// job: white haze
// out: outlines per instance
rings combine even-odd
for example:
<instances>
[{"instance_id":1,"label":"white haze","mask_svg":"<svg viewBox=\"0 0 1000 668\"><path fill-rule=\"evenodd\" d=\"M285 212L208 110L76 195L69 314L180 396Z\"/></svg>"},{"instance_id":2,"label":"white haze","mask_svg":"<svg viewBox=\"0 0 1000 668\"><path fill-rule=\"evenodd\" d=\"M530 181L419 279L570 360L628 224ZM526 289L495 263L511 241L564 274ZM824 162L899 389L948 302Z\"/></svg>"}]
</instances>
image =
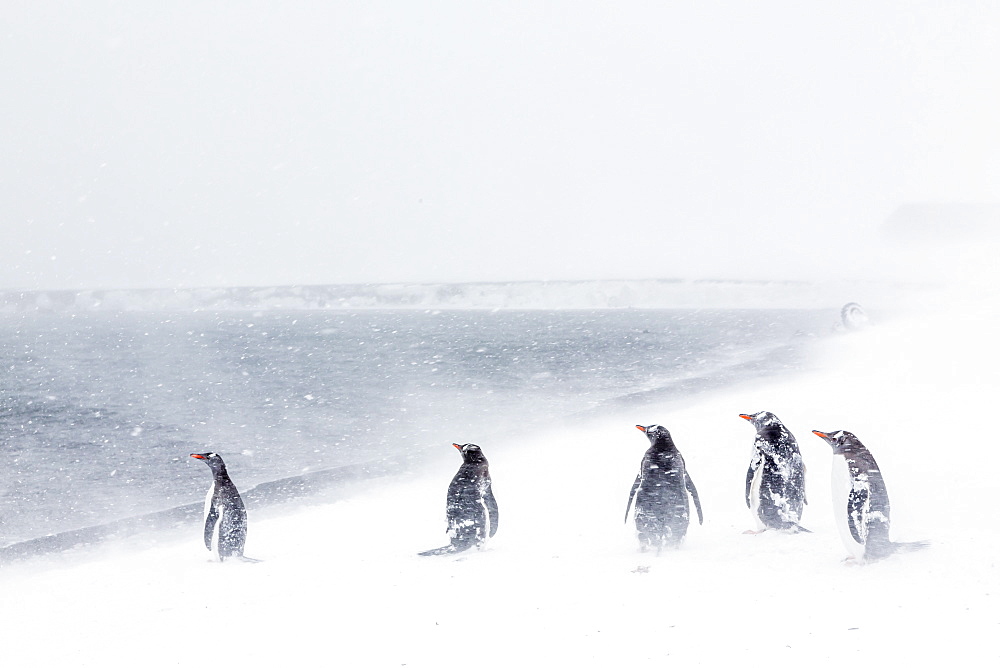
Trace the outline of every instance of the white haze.
<instances>
[{"instance_id":1,"label":"white haze","mask_svg":"<svg viewBox=\"0 0 1000 668\"><path fill-rule=\"evenodd\" d=\"M17 3L6 8L0 32L0 125L0 288L114 288L367 282L680 277L822 279L848 271L882 278L890 268L918 276L876 234L886 217L903 202L1000 201L1000 81L1000 9L994 2L697 3L697 7L674 3L258 2L96 2Z\"/></svg>"}]
</instances>

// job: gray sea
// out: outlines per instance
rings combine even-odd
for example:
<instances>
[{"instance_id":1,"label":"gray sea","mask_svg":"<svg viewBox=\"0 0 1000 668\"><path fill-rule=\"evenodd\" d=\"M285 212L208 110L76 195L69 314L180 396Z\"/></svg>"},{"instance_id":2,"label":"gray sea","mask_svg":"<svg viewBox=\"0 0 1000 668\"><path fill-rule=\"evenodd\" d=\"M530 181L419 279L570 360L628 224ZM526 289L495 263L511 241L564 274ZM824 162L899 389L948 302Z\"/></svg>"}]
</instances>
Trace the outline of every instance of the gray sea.
<instances>
[{"instance_id":1,"label":"gray sea","mask_svg":"<svg viewBox=\"0 0 1000 668\"><path fill-rule=\"evenodd\" d=\"M450 442L488 443L532 428L645 401L680 399L703 390L798 368L807 362L810 343L830 330L837 313L816 310L382 311L37 314L0 316L0 547L89 529L94 534L118 521L200 505L211 478L188 454L213 450L223 455L238 486L264 499L308 494L318 479L335 486L345 479L333 474L350 471L353 478L413 469Z\"/></svg>"}]
</instances>

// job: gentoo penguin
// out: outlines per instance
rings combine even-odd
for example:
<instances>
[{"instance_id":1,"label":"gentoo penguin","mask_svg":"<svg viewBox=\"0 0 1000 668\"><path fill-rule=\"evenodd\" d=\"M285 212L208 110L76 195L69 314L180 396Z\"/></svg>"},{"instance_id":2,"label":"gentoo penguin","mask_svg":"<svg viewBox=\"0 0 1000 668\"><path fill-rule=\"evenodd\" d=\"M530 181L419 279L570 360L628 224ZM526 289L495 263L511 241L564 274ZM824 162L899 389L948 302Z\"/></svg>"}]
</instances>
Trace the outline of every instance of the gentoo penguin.
<instances>
[{"instance_id":1,"label":"gentoo penguin","mask_svg":"<svg viewBox=\"0 0 1000 668\"><path fill-rule=\"evenodd\" d=\"M488 539L495 535L498 525L498 506L492 490L488 461L477 444L452 444L462 454L463 462L448 487L446 502L447 533L450 538L450 545L418 553L422 556L446 554L464 551L474 546L482 547Z\"/></svg>"},{"instance_id":2,"label":"gentoo penguin","mask_svg":"<svg viewBox=\"0 0 1000 668\"><path fill-rule=\"evenodd\" d=\"M634 519L642 551L654 546L658 553L666 544L677 548L685 537L689 524L688 491L692 496L698 514L699 524L703 522L702 510L697 490L686 468L685 461L676 447L668 430L661 425L635 426L646 434L651 444L641 461L640 468L630 492L625 517L627 523L633 497L635 501Z\"/></svg>"},{"instance_id":3,"label":"gentoo penguin","mask_svg":"<svg viewBox=\"0 0 1000 668\"><path fill-rule=\"evenodd\" d=\"M751 461L746 476L745 499L756 521L756 530L746 533L757 533L770 529L780 529L793 531L809 531L798 524L807 501L805 491L805 465L794 437L775 415L766 410L755 414L740 414L740 417L751 422L757 431L753 446Z\"/></svg>"},{"instance_id":4,"label":"gentoo penguin","mask_svg":"<svg viewBox=\"0 0 1000 668\"><path fill-rule=\"evenodd\" d=\"M215 554L220 561L230 557L244 559L243 552L247 529L247 516L243 501L237 489L227 473L226 467L221 456L213 452L191 453L191 457L205 461L211 469L213 476L213 483L206 496L205 511L204 539L206 548Z\"/></svg>"},{"instance_id":5,"label":"gentoo penguin","mask_svg":"<svg viewBox=\"0 0 1000 668\"><path fill-rule=\"evenodd\" d=\"M853 433L845 431L824 432L813 430L815 434L827 442L833 449L832 485L834 514L842 539L850 554L850 558L863 563L885 558L900 549L911 550L926 547L926 542L897 543L889 540L890 518L890 504L884 480L876 461L870 452Z\"/></svg>"}]
</instances>

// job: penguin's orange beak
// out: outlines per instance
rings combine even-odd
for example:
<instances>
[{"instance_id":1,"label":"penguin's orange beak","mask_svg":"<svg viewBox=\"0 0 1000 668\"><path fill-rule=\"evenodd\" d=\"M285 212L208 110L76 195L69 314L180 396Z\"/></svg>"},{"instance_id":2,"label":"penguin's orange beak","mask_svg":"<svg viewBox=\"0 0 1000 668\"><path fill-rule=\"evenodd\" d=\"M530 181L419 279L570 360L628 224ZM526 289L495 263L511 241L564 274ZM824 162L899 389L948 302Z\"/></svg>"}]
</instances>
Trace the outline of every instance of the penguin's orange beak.
<instances>
[{"instance_id":1,"label":"penguin's orange beak","mask_svg":"<svg viewBox=\"0 0 1000 668\"><path fill-rule=\"evenodd\" d=\"M746 420L750 421L752 420L752 416L745 414L741 414L738 416Z\"/></svg>"},{"instance_id":2,"label":"penguin's orange beak","mask_svg":"<svg viewBox=\"0 0 1000 668\"><path fill-rule=\"evenodd\" d=\"M192 454L189 456L195 458L200 459L204 459L206 458L199 454Z\"/></svg>"},{"instance_id":3,"label":"penguin's orange beak","mask_svg":"<svg viewBox=\"0 0 1000 668\"><path fill-rule=\"evenodd\" d=\"M641 425L636 425L635 424L636 428L645 433L647 428Z\"/></svg>"},{"instance_id":4,"label":"penguin's orange beak","mask_svg":"<svg viewBox=\"0 0 1000 668\"><path fill-rule=\"evenodd\" d=\"M813 433L818 436L825 439L829 437L826 433L816 430L812 430L812 434Z\"/></svg>"},{"instance_id":5,"label":"penguin's orange beak","mask_svg":"<svg viewBox=\"0 0 1000 668\"><path fill-rule=\"evenodd\" d=\"M451 444L457 449L461 450L462 445L455 443Z\"/></svg>"}]
</instances>

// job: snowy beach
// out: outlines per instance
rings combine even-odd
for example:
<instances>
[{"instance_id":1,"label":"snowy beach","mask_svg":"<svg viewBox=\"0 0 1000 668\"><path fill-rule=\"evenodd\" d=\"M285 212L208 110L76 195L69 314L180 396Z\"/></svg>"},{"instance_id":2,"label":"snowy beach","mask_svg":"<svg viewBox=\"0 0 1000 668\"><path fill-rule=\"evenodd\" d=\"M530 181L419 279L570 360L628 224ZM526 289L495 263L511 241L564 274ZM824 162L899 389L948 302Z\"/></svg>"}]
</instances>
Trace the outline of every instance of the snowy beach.
<instances>
[{"instance_id":1,"label":"snowy beach","mask_svg":"<svg viewBox=\"0 0 1000 668\"><path fill-rule=\"evenodd\" d=\"M904 668L1000 665L999 456L993 419L1000 396L1000 2L810 2L629 3L512 2L152 3L100 0L86 3L6 3L0 45L0 213L0 656L5 666L557 668L572 667ZM634 427L657 424L670 431L705 511L678 549L643 552L625 504L650 441ZM805 465L804 533L758 532L744 495L756 430L740 414L774 413L794 436ZM855 498L886 481L893 541L928 543L867 564L850 561L834 516L832 448L812 431L855 433L881 467L854 470ZM488 544L458 554L418 556L446 544L446 492L462 461L452 444L478 443L489 462L500 525ZM215 473L235 512L233 549L238 550L247 510L246 560L215 561L205 548L202 506ZM222 477L189 453L221 454L241 501ZM654 477L678 479L660 459Z\"/></svg>"},{"instance_id":2,"label":"snowy beach","mask_svg":"<svg viewBox=\"0 0 1000 668\"><path fill-rule=\"evenodd\" d=\"M995 569L1000 540L990 509L1000 487L987 417L995 399L997 360L990 341L995 315L987 308L936 319L899 320L829 339L814 371L720 390L667 408L653 404L575 422L567 419L518 442L480 443L489 459L501 515L499 532L486 548L452 557L420 558L416 552L444 544L443 494L460 460L448 443L427 471L364 483L347 499L321 505L251 509L247 553L263 563L213 563L202 546L198 526L9 565L3 567L5 654L9 664L115 665L141 657L146 665L194 665L221 658L244 665L290 664L305 660L360 666L445 666L556 662L562 665L711 665L725 661L801 665L949 660L983 666L1000 657L992 638L1000 625L1000 580ZM830 505L830 450L811 430L852 430L872 450L886 478L893 507L892 535L895 540L930 540L930 549L863 566L846 563ZM692 526L681 549L656 556L639 552L632 525L622 523L628 490L647 442L634 424L660 423L670 428L701 494L706 523ZM741 495L754 431L737 414L761 410L774 411L796 436L806 461L808 502L801 522L814 533L744 535L753 522Z\"/></svg>"}]
</instances>

